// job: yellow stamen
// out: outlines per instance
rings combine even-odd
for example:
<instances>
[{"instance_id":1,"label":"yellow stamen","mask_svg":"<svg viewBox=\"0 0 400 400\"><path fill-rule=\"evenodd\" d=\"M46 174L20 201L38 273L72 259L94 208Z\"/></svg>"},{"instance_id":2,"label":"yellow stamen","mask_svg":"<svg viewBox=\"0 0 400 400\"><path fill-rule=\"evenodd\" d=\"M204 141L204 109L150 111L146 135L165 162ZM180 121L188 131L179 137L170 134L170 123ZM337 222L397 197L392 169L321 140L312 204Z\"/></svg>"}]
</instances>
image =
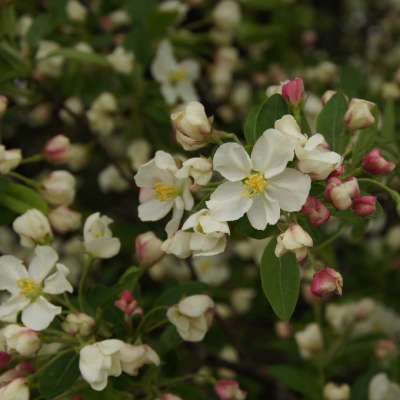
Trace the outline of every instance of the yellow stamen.
<instances>
[{"instance_id":1,"label":"yellow stamen","mask_svg":"<svg viewBox=\"0 0 400 400\"><path fill-rule=\"evenodd\" d=\"M174 199L179 195L179 191L176 187L164 184L163 184L159 182L154 185L154 187L155 195L158 200L163 201L169 201Z\"/></svg>"},{"instance_id":2,"label":"yellow stamen","mask_svg":"<svg viewBox=\"0 0 400 400\"><path fill-rule=\"evenodd\" d=\"M22 278L17 281L17 286L20 290L20 293L26 297L30 298L34 298L40 295L41 291L41 286L31 279L27 278Z\"/></svg>"},{"instance_id":3,"label":"yellow stamen","mask_svg":"<svg viewBox=\"0 0 400 400\"><path fill-rule=\"evenodd\" d=\"M267 187L268 183L267 181L262 174L258 173L254 173L250 175L244 180L244 184L246 188L246 195L250 197L253 197L265 191Z\"/></svg>"},{"instance_id":4,"label":"yellow stamen","mask_svg":"<svg viewBox=\"0 0 400 400\"><path fill-rule=\"evenodd\" d=\"M177 83L183 81L187 79L187 73L185 70L181 69L176 69L178 70L172 71L169 75L169 81L172 83Z\"/></svg>"}]
</instances>

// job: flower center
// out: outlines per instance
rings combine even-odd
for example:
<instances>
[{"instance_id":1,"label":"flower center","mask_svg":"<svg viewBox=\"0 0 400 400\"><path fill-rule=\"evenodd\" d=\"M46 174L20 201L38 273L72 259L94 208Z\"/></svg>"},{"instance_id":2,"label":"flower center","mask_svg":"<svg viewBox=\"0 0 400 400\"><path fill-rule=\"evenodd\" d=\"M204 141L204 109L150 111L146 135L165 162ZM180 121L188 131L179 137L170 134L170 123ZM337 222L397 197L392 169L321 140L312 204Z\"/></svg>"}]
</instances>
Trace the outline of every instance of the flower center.
<instances>
[{"instance_id":1,"label":"flower center","mask_svg":"<svg viewBox=\"0 0 400 400\"><path fill-rule=\"evenodd\" d=\"M176 187L169 185L163 184L159 182L154 185L154 189L156 198L160 201L169 201L174 199L179 195L179 191Z\"/></svg>"},{"instance_id":2,"label":"flower center","mask_svg":"<svg viewBox=\"0 0 400 400\"><path fill-rule=\"evenodd\" d=\"M33 299L39 296L41 292L41 286L31 279L27 278L22 278L17 281L17 286L20 290L20 293L26 297Z\"/></svg>"},{"instance_id":3,"label":"flower center","mask_svg":"<svg viewBox=\"0 0 400 400\"><path fill-rule=\"evenodd\" d=\"M254 173L250 175L244 180L244 184L246 188L246 195L250 197L253 197L265 191L267 187L268 183L267 181L262 174L258 173Z\"/></svg>"},{"instance_id":4,"label":"flower center","mask_svg":"<svg viewBox=\"0 0 400 400\"><path fill-rule=\"evenodd\" d=\"M187 79L187 72L183 69L176 69L176 70L171 72L169 75L169 81L172 83L177 83L183 81Z\"/></svg>"}]
</instances>

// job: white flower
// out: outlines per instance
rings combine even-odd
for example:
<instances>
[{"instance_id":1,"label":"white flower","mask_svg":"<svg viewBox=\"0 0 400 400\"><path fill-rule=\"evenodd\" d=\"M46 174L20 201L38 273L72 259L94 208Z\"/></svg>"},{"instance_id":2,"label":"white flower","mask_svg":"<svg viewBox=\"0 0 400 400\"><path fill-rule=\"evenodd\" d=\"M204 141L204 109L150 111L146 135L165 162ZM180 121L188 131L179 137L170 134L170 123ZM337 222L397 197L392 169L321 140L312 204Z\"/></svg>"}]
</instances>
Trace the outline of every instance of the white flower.
<instances>
[{"instance_id":1,"label":"white flower","mask_svg":"<svg viewBox=\"0 0 400 400\"><path fill-rule=\"evenodd\" d=\"M297 122L293 116L288 114L282 117L275 122L274 127L278 130L285 135L296 144L300 144L302 145L306 143L307 137L301 133L301 130Z\"/></svg>"},{"instance_id":2,"label":"white flower","mask_svg":"<svg viewBox=\"0 0 400 400\"><path fill-rule=\"evenodd\" d=\"M134 54L126 50L121 46L117 46L111 54L107 56L107 58L114 70L122 74L128 75L132 72L134 64L135 59Z\"/></svg>"},{"instance_id":3,"label":"white flower","mask_svg":"<svg viewBox=\"0 0 400 400\"><path fill-rule=\"evenodd\" d=\"M187 160L183 162L181 169L177 172L176 176L179 178L186 178L191 177L194 183L201 186L207 185L211 178L213 173L212 168L212 162L210 159L203 157L195 157Z\"/></svg>"},{"instance_id":4,"label":"white flower","mask_svg":"<svg viewBox=\"0 0 400 400\"><path fill-rule=\"evenodd\" d=\"M311 323L305 327L303 331L300 331L295 334L295 339L299 347L300 353L304 359L310 359L321 351L323 347L323 341L321 332L319 326L315 323Z\"/></svg>"},{"instance_id":5,"label":"white flower","mask_svg":"<svg viewBox=\"0 0 400 400\"><path fill-rule=\"evenodd\" d=\"M151 152L151 146L147 140L143 139L137 139L129 144L127 151L127 155L130 160L132 169L136 171L140 168L139 167L149 161Z\"/></svg>"},{"instance_id":6,"label":"white flower","mask_svg":"<svg viewBox=\"0 0 400 400\"><path fill-rule=\"evenodd\" d=\"M350 398L350 389L349 385L346 384L338 385L334 383L330 382L325 385L324 390L324 400L349 400Z\"/></svg>"},{"instance_id":7,"label":"white flower","mask_svg":"<svg viewBox=\"0 0 400 400\"><path fill-rule=\"evenodd\" d=\"M374 376L370 382L369 387L369 396L368 400L396 400L400 398L400 387L397 383L390 381L385 373L381 373Z\"/></svg>"},{"instance_id":8,"label":"white flower","mask_svg":"<svg viewBox=\"0 0 400 400\"><path fill-rule=\"evenodd\" d=\"M16 233L20 235L20 242L22 246L27 247L33 247L37 244L44 244L49 242L53 237L49 222L46 216L40 211L36 209L32 209L27 211L23 214L14 220L13 224L13 228Z\"/></svg>"},{"instance_id":9,"label":"white flower","mask_svg":"<svg viewBox=\"0 0 400 400\"><path fill-rule=\"evenodd\" d=\"M173 54L173 50L169 41L165 40L159 44L156 56L151 67L152 75L161 85L161 91L168 104L175 104L179 98L186 103L197 99L197 94L193 85L193 82L199 78L199 64L193 60L188 59L178 63Z\"/></svg>"},{"instance_id":10,"label":"white flower","mask_svg":"<svg viewBox=\"0 0 400 400\"><path fill-rule=\"evenodd\" d=\"M87 16L87 10L79 1L75 0L69 0L66 7L66 11L69 18L73 21L78 22L84 22Z\"/></svg>"},{"instance_id":11,"label":"white flower","mask_svg":"<svg viewBox=\"0 0 400 400\"><path fill-rule=\"evenodd\" d=\"M15 378L11 382L0 388L0 396L1 400L29 400L30 396L28 386L25 378Z\"/></svg>"},{"instance_id":12,"label":"white flower","mask_svg":"<svg viewBox=\"0 0 400 400\"><path fill-rule=\"evenodd\" d=\"M57 295L66 292L72 293L73 289L71 285L66 278L69 271L64 265L57 263L58 257L57 253L49 246L38 246L35 250L35 254L27 270L20 260L10 255L0 257L0 290L5 290L11 293L11 297L0 305L0 319L4 319L13 314L22 311L22 321L25 326L35 330L42 330L47 328L56 316L60 314L62 309L48 302L45 295Z\"/></svg>"},{"instance_id":13,"label":"white flower","mask_svg":"<svg viewBox=\"0 0 400 400\"><path fill-rule=\"evenodd\" d=\"M51 225L56 232L62 234L79 229L81 225L82 221L82 217L80 213L63 206L59 206L51 211L48 216Z\"/></svg>"},{"instance_id":14,"label":"white flower","mask_svg":"<svg viewBox=\"0 0 400 400\"><path fill-rule=\"evenodd\" d=\"M96 258L110 258L115 256L119 252L121 244L119 238L114 238L112 232L108 226L114 221L105 215L101 216L99 212L97 212L88 217L84 225L84 245L87 252Z\"/></svg>"},{"instance_id":15,"label":"white flower","mask_svg":"<svg viewBox=\"0 0 400 400\"><path fill-rule=\"evenodd\" d=\"M277 244L275 250L275 256L280 257L288 251L293 251L296 255L296 259L300 261L304 260L307 256L308 248L313 246L313 241L311 237L300 225L296 224L291 224L288 228L284 233L280 234L277 238Z\"/></svg>"},{"instance_id":16,"label":"white flower","mask_svg":"<svg viewBox=\"0 0 400 400\"><path fill-rule=\"evenodd\" d=\"M366 100L354 98L350 102L345 117L346 126L351 130L363 129L369 127L375 122L375 118L372 112L373 108L375 107L375 103Z\"/></svg>"},{"instance_id":17,"label":"white flower","mask_svg":"<svg viewBox=\"0 0 400 400\"><path fill-rule=\"evenodd\" d=\"M139 205L138 210L139 218L143 221L156 221L162 219L173 209L172 219L168 223L166 227L166 231L170 237L178 228L185 209L190 210L193 206L194 201L190 191L191 179L178 179L176 176L178 169L175 161L171 155L163 151L157 151L155 158L140 167L138 172L135 176L135 182L141 189L146 191L146 199Z\"/></svg>"},{"instance_id":18,"label":"white flower","mask_svg":"<svg viewBox=\"0 0 400 400\"><path fill-rule=\"evenodd\" d=\"M206 146L209 142L212 136L212 126L210 120L207 116L203 105L195 100L185 105L183 109L172 114L171 115L171 119L175 132L177 142L187 151L194 151Z\"/></svg>"},{"instance_id":19,"label":"white flower","mask_svg":"<svg viewBox=\"0 0 400 400\"><path fill-rule=\"evenodd\" d=\"M228 267L221 257L215 256L209 257L195 257L193 260L193 266L199 281L203 282L211 286L218 286L228 280L230 275L230 271Z\"/></svg>"},{"instance_id":20,"label":"white flower","mask_svg":"<svg viewBox=\"0 0 400 400\"><path fill-rule=\"evenodd\" d=\"M179 258L187 258L192 255L192 251L190 246L191 244L192 233L183 231L182 230L178 230L171 236L166 240L162 244L161 248L164 252L168 254L172 254Z\"/></svg>"},{"instance_id":21,"label":"white flower","mask_svg":"<svg viewBox=\"0 0 400 400\"><path fill-rule=\"evenodd\" d=\"M4 174L3 175L7 174L12 170L18 167L22 159L21 149L14 149L6 150L5 146L4 145L0 145L0 174Z\"/></svg>"},{"instance_id":22,"label":"white flower","mask_svg":"<svg viewBox=\"0 0 400 400\"><path fill-rule=\"evenodd\" d=\"M329 150L328 145L321 134L315 134L308 139L304 146L297 145L295 151L298 159L297 166L300 171L310 175L312 179L319 180L327 179L328 175L342 164L343 158L340 154Z\"/></svg>"},{"instance_id":23,"label":"white flower","mask_svg":"<svg viewBox=\"0 0 400 400\"><path fill-rule=\"evenodd\" d=\"M41 192L46 201L53 205L58 206L62 205L67 206L71 204L74 201L76 189L76 180L74 176L67 171L61 170L51 172L41 183L42 187Z\"/></svg>"},{"instance_id":24,"label":"white flower","mask_svg":"<svg viewBox=\"0 0 400 400\"><path fill-rule=\"evenodd\" d=\"M268 224L275 225L280 217L280 209L290 212L299 211L307 199L311 184L311 178L292 168L286 168L287 163L294 158L294 143L288 141L285 135L274 129L268 129L257 141L254 146L250 158L243 146L235 143L226 143L220 146L215 153L213 163L214 169L229 181L222 184L212 193L210 199L206 204L218 220L231 221L239 219L246 213L252 226L256 229L263 231Z\"/></svg>"},{"instance_id":25,"label":"white flower","mask_svg":"<svg viewBox=\"0 0 400 400\"><path fill-rule=\"evenodd\" d=\"M82 336L87 336L91 334L94 328L95 324L95 320L87 314L81 313L71 313L67 315L65 320L62 324L62 329L70 335L73 336L77 335Z\"/></svg>"},{"instance_id":26,"label":"white flower","mask_svg":"<svg viewBox=\"0 0 400 400\"><path fill-rule=\"evenodd\" d=\"M78 97L71 97L67 99L66 99L64 103L64 108L60 110L59 115L62 120L66 123L70 125L72 125L75 121L74 115L81 115L84 109L84 106L81 99ZM67 111L67 110L71 111L71 113ZM71 114L72 112L73 114L72 116Z\"/></svg>"},{"instance_id":27,"label":"white flower","mask_svg":"<svg viewBox=\"0 0 400 400\"><path fill-rule=\"evenodd\" d=\"M115 114L118 108L116 99L113 94L107 92L103 93L95 100L90 109L87 113L87 117L89 121L91 129L95 132L103 135L107 135L111 134L115 127Z\"/></svg>"},{"instance_id":28,"label":"white flower","mask_svg":"<svg viewBox=\"0 0 400 400\"><path fill-rule=\"evenodd\" d=\"M117 168L113 165L110 165L101 171L98 177L98 183L103 193L116 192L120 193L125 191L129 189L129 185L127 181L123 178Z\"/></svg>"},{"instance_id":29,"label":"white flower","mask_svg":"<svg viewBox=\"0 0 400 400\"><path fill-rule=\"evenodd\" d=\"M82 375L83 379L87 381L93 390L100 391L104 389L107 385L109 376L118 376L122 374L122 369L120 359L120 351L124 344L122 341L115 339L109 339L83 347L80 352L79 368Z\"/></svg>"},{"instance_id":30,"label":"white flower","mask_svg":"<svg viewBox=\"0 0 400 400\"><path fill-rule=\"evenodd\" d=\"M240 8L238 3L232 0L224 0L220 1L214 9L212 14L213 20L217 27L223 30L230 30L237 26L241 19L241 13Z\"/></svg>"},{"instance_id":31,"label":"white flower","mask_svg":"<svg viewBox=\"0 0 400 400\"><path fill-rule=\"evenodd\" d=\"M109 14L110 21L111 19L113 26L113 28L118 28L129 25L131 22L131 18L129 14L124 10L120 9L118 9Z\"/></svg>"},{"instance_id":32,"label":"white flower","mask_svg":"<svg viewBox=\"0 0 400 400\"><path fill-rule=\"evenodd\" d=\"M135 242L135 254L138 261L140 265L145 266L150 266L154 264L158 261L163 257L164 253L162 249L162 242L152 231L148 231L137 236Z\"/></svg>"},{"instance_id":33,"label":"white flower","mask_svg":"<svg viewBox=\"0 0 400 400\"><path fill-rule=\"evenodd\" d=\"M231 294L231 302L233 307L238 314L243 314L249 311L251 307L253 301L256 296L256 291L252 288L238 288L233 290Z\"/></svg>"},{"instance_id":34,"label":"white flower","mask_svg":"<svg viewBox=\"0 0 400 400\"><path fill-rule=\"evenodd\" d=\"M158 8L160 11L170 13L175 13L178 15L179 19L180 20L184 18L189 8L188 5L187 5L183 3L179 0L167 0L160 4Z\"/></svg>"},{"instance_id":35,"label":"white flower","mask_svg":"<svg viewBox=\"0 0 400 400\"><path fill-rule=\"evenodd\" d=\"M39 350L41 346L41 342L38 333L31 329L15 324L10 324L4 328L1 332L6 340L6 345L8 350L13 350L24 357L28 357L32 356Z\"/></svg>"},{"instance_id":36,"label":"white flower","mask_svg":"<svg viewBox=\"0 0 400 400\"><path fill-rule=\"evenodd\" d=\"M50 55L61 49L57 42L49 41L40 41L36 56L37 63L36 68L36 72L41 75L52 77L58 77L61 73L62 68L64 61L64 57L59 55L54 56Z\"/></svg>"},{"instance_id":37,"label":"white flower","mask_svg":"<svg viewBox=\"0 0 400 400\"><path fill-rule=\"evenodd\" d=\"M128 375L135 376L139 373L139 369L148 364L160 365L160 359L156 352L149 346L144 344L140 345L133 345L124 343L120 351L120 359L123 372L127 373Z\"/></svg>"},{"instance_id":38,"label":"white flower","mask_svg":"<svg viewBox=\"0 0 400 400\"><path fill-rule=\"evenodd\" d=\"M214 303L210 297L206 295L193 295L182 300L176 305L169 308L167 312L167 317L171 323L175 325L179 334L184 341L197 342L203 340L212 322Z\"/></svg>"},{"instance_id":39,"label":"white flower","mask_svg":"<svg viewBox=\"0 0 400 400\"><path fill-rule=\"evenodd\" d=\"M193 252L193 256L211 256L224 252L226 245L226 234L230 233L228 223L219 221L208 209L202 209L189 217L181 228L184 230L193 229L194 233L190 236L190 248Z\"/></svg>"}]
</instances>

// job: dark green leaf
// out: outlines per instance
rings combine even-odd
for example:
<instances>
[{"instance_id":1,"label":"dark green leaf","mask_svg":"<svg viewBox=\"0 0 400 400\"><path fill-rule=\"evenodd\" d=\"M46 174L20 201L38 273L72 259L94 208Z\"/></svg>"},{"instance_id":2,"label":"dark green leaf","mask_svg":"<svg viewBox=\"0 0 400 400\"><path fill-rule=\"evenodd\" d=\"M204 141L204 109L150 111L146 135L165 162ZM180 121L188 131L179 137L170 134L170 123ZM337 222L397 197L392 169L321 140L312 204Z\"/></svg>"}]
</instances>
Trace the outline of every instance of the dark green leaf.
<instances>
[{"instance_id":1,"label":"dark green leaf","mask_svg":"<svg viewBox=\"0 0 400 400\"><path fill-rule=\"evenodd\" d=\"M288 107L281 95L275 94L264 101L262 104L251 110L245 122L244 132L247 143L253 145L265 130L269 128L273 128L275 121L282 117L284 115L288 113Z\"/></svg>"},{"instance_id":2,"label":"dark green leaf","mask_svg":"<svg viewBox=\"0 0 400 400\"><path fill-rule=\"evenodd\" d=\"M333 151L342 153L350 139L350 135L346 133L344 117L347 110L347 101L345 97L342 93L336 93L328 102L320 113L317 120L317 132L323 135Z\"/></svg>"},{"instance_id":3,"label":"dark green leaf","mask_svg":"<svg viewBox=\"0 0 400 400\"><path fill-rule=\"evenodd\" d=\"M359 134L357 139L353 147L352 158L352 169L357 168L360 164L363 158L374 146L377 136L378 130L375 124L365 129Z\"/></svg>"},{"instance_id":4,"label":"dark green leaf","mask_svg":"<svg viewBox=\"0 0 400 400\"><path fill-rule=\"evenodd\" d=\"M161 355L165 354L179 346L183 341L182 339L177 332L175 326L170 326L166 329L165 329L160 338L158 342L158 349L157 353Z\"/></svg>"},{"instance_id":5,"label":"dark green leaf","mask_svg":"<svg viewBox=\"0 0 400 400\"><path fill-rule=\"evenodd\" d=\"M13 5L9 5L4 7L0 8L0 36L8 36L13 37L15 33L16 22L15 9Z\"/></svg>"},{"instance_id":6,"label":"dark green leaf","mask_svg":"<svg viewBox=\"0 0 400 400\"><path fill-rule=\"evenodd\" d=\"M66 353L62 353L47 364L40 373L39 378L39 386L41 394L47 399L53 399L71 388L80 375L79 368L79 355L72 351Z\"/></svg>"},{"instance_id":7,"label":"dark green leaf","mask_svg":"<svg viewBox=\"0 0 400 400\"><path fill-rule=\"evenodd\" d=\"M276 239L269 242L265 249L262 259L260 271L263 291L275 313L281 320L289 320L294 311L299 296L300 284L300 271L294 254L290 252L278 258L275 255Z\"/></svg>"}]
</instances>

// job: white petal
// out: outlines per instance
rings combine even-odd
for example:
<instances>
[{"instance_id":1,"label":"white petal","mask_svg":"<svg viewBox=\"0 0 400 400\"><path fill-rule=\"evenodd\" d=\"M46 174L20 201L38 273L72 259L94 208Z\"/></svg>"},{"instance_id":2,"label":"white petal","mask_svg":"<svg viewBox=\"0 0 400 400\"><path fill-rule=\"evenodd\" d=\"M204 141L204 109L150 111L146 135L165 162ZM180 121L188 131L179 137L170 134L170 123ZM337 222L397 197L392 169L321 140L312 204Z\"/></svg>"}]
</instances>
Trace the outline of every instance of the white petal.
<instances>
[{"instance_id":1,"label":"white petal","mask_svg":"<svg viewBox=\"0 0 400 400\"><path fill-rule=\"evenodd\" d=\"M41 283L54 267L59 257L55 250L49 246L39 246L35 248L35 255L32 260L29 266L29 274L35 282Z\"/></svg>"},{"instance_id":2,"label":"white petal","mask_svg":"<svg viewBox=\"0 0 400 400\"><path fill-rule=\"evenodd\" d=\"M58 315L62 312L62 308L55 306L47 301L42 295L39 298L23 310L21 319L24 325L34 330L39 331L46 329L57 315Z\"/></svg>"},{"instance_id":3,"label":"white petal","mask_svg":"<svg viewBox=\"0 0 400 400\"><path fill-rule=\"evenodd\" d=\"M260 230L264 230L268 224L275 225L278 221L280 216L280 212L279 203L275 200L262 196L257 196L254 200L253 205L247 213L248 218L251 225L256 229Z\"/></svg>"},{"instance_id":4,"label":"white petal","mask_svg":"<svg viewBox=\"0 0 400 400\"><path fill-rule=\"evenodd\" d=\"M295 146L293 142L287 139L287 137L275 129L267 129L257 141L254 146L252 151L251 158L253 164L253 168L258 171L263 172L268 179L282 172L289 161L293 160L294 156L294 148Z\"/></svg>"},{"instance_id":5,"label":"white petal","mask_svg":"<svg viewBox=\"0 0 400 400\"><path fill-rule=\"evenodd\" d=\"M116 339L108 339L97 343L98 346L102 353L106 355L111 355L117 352L122 348L124 343L120 340Z\"/></svg>"},{"instance_id":6,"label":"white petal","mask_svg":"<svg viewBox=\"0 0 400 400\"><path fill-rule=\"evenodd\" d=\"M182 226L182 230L186 230L194 228L198 223L198 220L200 216L208 212L208 210L204 209L201 210L189 216Z\"/></svg>"},{"instance_id":7,"label":"white petal","mask_svg":"<svg viewBox=\"0 0 400 400\"><path fill-rule=\"evenodd\" d=\"M51 294L61 294L65 292L73 293L73 287L66 278L66 276L69 271L65 271L66 267L61 264L56 265L57 272L56 272L45 279L44 283L44 287L43 292Z\"/></svg>"},{"instance_id":8,"label":"white petal","mask_svg":"<svg viewBox=\"0 0 400 400\"><path fill-rule=\"evenodd\" d=\"M187 297L179 302L178 307L180 313L189 317L194 318L198 317L209 309L214 307L214 302L209 296L205 295L193 295L188 297Z\"/></svg>"},{"instance_id":9,"label":"white petal","mask_svg":"<svg viewBox=\"0 0 400 400\"><path fill-rule=\"evenodd\" d=\"M219 234L214 234L206 235L198 233L194 233L192 236L190 245L193 252L193 257L204 256L208 257L222 253L225 249L227 240L225 235Z\"/></svg>"},{"instance_id":10,"label":"white petal","mask_svg":"<svg viewBox=\"0 0 400 400\"><path fill-rule=\"evenodd\" d=\"M212 194L209 201L206 202L207 206L218 220L223 221L232 221L241 218L250 208L253 201L247 196L244 188L242 182L226 182L218 187Z\"/></svg>"},{"instance_id":11,"label":"white petal","mask_svg":"<svg viewBox=\"0 0 400 400\"><path fill-rule=\"evenodd\" d=\"M161 92L167 103L167 104L171 105L175 104L178 98L178 93L175 87L168 83L164 83L161 87Z\"/></svg>"},{"instance_id":12,"label":"white petal","mask_svg":"<svg viewBox=\"0 0 400 400\"><path fill-rule=\"evenodd\" d=\"M184 203L184 209L186 210L190 210L192 209L194 204L194 200L192 194L190 190L191 183L192 182L188 179L184 181L184 182L182 194L182 198Z\"/></svg>"},{"instance_id":13,"label":"white petal","mask_svg":"<svg viewBox=\"0 0 400 400\"><path fill-rule=\"evenodd\" d=\"M0 319L4 319L8 317L12 314L15 314L24 309L30 302L30 300L24 296L20 295L16 295L9 298L0 305Z\"/></svg>"},{"instance_id":14,"label":"white petal","mask_svg":"<svg viewBox=\"0 0 400 400\"><path fill-rule=\"evenodd\" d=\"M199 218L199 222L203 229L204 233L209 234L207 233L221 232L229 234L230 232L229 226L226 222L222 222L218 220L211 215L204 215Z\"/></svg>"},{"instance_id":15,"label":"white petal","mask_svg":"<svg viewBox=\"0 0 400 400\"><path fill-rule=\"evenodd\" d=\"M138 187L147 187L152 188L156 183L161 182L168 184L174 184L174 179L173 174L168 170L164 170L159 168L156 164L155 159L153 159L141 166L138 171L134 178L135 182Z\"/></svg>"},{"instance_id":16,"label":"white petal","mask_svg":"<svg viewBox=\"0 0 400 400\"><path fill-rule=\"evenodd\" d=\"M117 238L99 238L101 239L96 239L85 243L85 247L88 253L89 253L96 257L106 259L113 257L119 252L121 245L121 241Z\"/></svg>"},{"instance_id":17,"label":"white petal","mask_svg":"<svg viewBox=\"0 0 400 400\"><path fill-rule=\"evenodd\" d=\"M173 210L172 218L171 219L167 224L165 229L167 233L168 237L170 237L178 230L184 211L184 207L183 202L181 198L177 198L174 205Z\"/></svg>"},{"instance_id":18,"label":"white petal","mask_svg":"<svg viewBox=\"0 0 400 400\"><path fill-rule=\"evenodd\" d=\"M291 212L300 210L304 204L308 196L311 185L311 178L292 168L288 168L283 172L269 181L269 185L267 189L268 196L278 201L281 209Z\"/></svg>"},{"instance_id":19,"label":"white petal","mask_svg":"<svg viewBox=\"0 0 400 400\"><path fill-rule=\"evenodd\" d=\"M291 114L287 114L275 122L274 128L278 130L284 134L290 139L300 143L304 144L307 139L307 137L301 133L300 128L295 119Z\"/></svg>"},{"instance_id":20,"label":"white petal","mask_svg":"<svg viewBox=\"0 0 400 400\"><path fill-rule=\"evenodd\" d=\"M200 74L200 67L199 63L194 60L190 59L186 59L188 60L185 60L180 63L180 67L188 73L188 77L193 81L193 80L197 80Z\"/></svg>"},{"instance_id":21,"label":"white petal","mask_svg":"<svg viewBox=\"0 0 400 400\"><path fill-rule=\"evenodd\" d=\"M176 89L177 92L180 98L186 103L198 100L198 96L196 92L195 88L192 82L188 81L182 81L177 84Z\"/></svg>"},{"instance_id":22,"label":"white petal","mask_svg":"<svg viewBox=\"0 0 400 400\"><path fill-rule=\"evenodd\" d=\"M161 219L165 217L171 210L174 204L174 200L168 201L160 201L156 199L152 199L143 203L138 206L138 213L140 221L156 221Z\"/></svg>"},{"instance_id":23,"label":"white petal","mask_svg":"<svg viewBox=\"0 0 400 400\"><path fill-rule=\"evenodd\" d=\"M166 40L163 40L158 47L155 59L151 67L151 71L154 77L159 81L163 81L167 80L169 75L172 70L177 68L177 63L173 54L173 50L170 42Z\"/></svg>"},{"instance_id":24,"label":"white petal","mask_svg":"<svg viewBox=\"0 0 400 400\"><path fill-rule=\"evenodd\" d=\"M161 170L167 170L173 172L171 173L176 173L178 169L175 161L173 157L168 153L160 150L156 152L154 160L155 162L156 167L160 169Z\"/></svg>"},{"instance_id":25,"label":"white petal","mask_svg":"<svg viewBox=\"0 0 400 400\"><path fill-rule=\"evenodd\" d=\"M13 256L9 255L4 256L0 257L0 290L6 290L14 294L20 292L16 284L19 279L28 277L28 273L26 269L21 260Z\"/></svg>"},{"instance_id":26,"label":"white petal","mask_svg":"<svg viewBox=\"0 0 400 400\"><path fill-rule=\"evenodd\" d=\"M252 167L250 158L244 147L236 143L225 143L218 148L213 159L213 168L229 181L238 181L247 177L251 172Z\"/></svg>"}]
</instances>

